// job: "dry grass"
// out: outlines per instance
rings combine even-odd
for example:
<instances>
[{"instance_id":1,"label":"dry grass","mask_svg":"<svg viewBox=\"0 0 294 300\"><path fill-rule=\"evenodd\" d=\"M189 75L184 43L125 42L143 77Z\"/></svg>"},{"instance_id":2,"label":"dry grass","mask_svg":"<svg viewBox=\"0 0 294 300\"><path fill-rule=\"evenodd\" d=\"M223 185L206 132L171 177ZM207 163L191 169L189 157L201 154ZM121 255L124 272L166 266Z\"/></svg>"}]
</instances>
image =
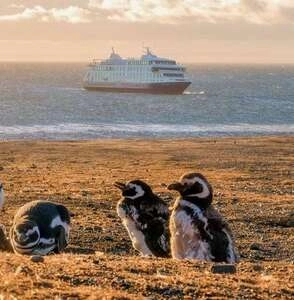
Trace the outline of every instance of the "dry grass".
<instances>
[{"instance_id":1,"label":"dry grass","mask_svg":"<svg viewBox=\"0 0 294 300\"><path fill-rule=\"evenodd\" d=\"M170 140L103 140L80 142L0 142L0 177L5 185L7 206L0 217L0 221L7 227L11 225L13 215L20 205L35 199L47 199L63 203L75 213L72 223L71 243L66 254L46 257L44 263L32 263L29 258L3 252L0 258L1 285L0 291L3 296L11 295L19 299L127 299L132 298L165 299L268 299L294 299L293 287L294 233L293 227L294 209L293 203L294 197L294 137L273 137L269 138L241 138ZM211 264L192 261L174 261L170 259L150 259L138 257L132 248L126 233L115 213L115 206L120 194L112 185L114 181L124 181L136 178L144 179L171 204L175 195L166 190L163 184L170 183L188 171L203 172L213 185L215 194L214 204L228 219L235 234L238 246L243 260L238 266L238 273L231 275L217 275L210 272Z\"/></svg>"}]
</instances>

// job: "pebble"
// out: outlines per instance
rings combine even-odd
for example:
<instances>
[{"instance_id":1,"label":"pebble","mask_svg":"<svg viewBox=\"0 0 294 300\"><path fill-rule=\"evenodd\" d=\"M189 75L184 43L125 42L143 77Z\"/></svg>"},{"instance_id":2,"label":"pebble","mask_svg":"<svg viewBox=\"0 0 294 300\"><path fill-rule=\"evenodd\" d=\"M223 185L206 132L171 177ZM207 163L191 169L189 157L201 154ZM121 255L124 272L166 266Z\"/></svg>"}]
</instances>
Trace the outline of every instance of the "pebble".
<instances>
[{"instance_id":1,"label":"pebble","mask_svg":"<svg viewBox=\"0 0 294 300\"><path fill-rule=\"evenodd\" d=\"M256 243L252 243L250 246L250 250L262 250L262 248L260 244Z\"/></svg>"},{"instance_id":2,"label":"pebble","mask_svg":"<svg viewBox=\"0 0 294 300\"><path fill-rule=\"evenodd\" d=\"M217 264L212 266L211 271L213 273L217 273L222 274L226 273L227 274L231 274L236 273L236 266L232 264Z\"/></svg>"},{"instance_id":3,"label":"pebble","mask_svg":"<svg viewBox=\"0 0 294 300\"><path fill-rule=\"evenodd\" d=\"M252 266L253 270L258 272L259 271L263 271L263 269L262 265L258 264L255 264Z\"/></svg>"},{"instance_id":4,"label":"pebble","mask_svg":"<svg viewBox=\"0 0 294 300\"><path fill-rule=\"evenodd\" d=\"M235 204L239 202L239 199L237 197L233 197L231 201L232 204Z\"/></svg>"},{"instance_id":5,"label":"pebble","mask_svg":"<svg viewBox=\"0 0 294 300\"><path fill-rule=\"evenodd\" d=\"M44 257L40 255L34 255L32 256L31 257L31 261L34 262L39 263L40 262L44 262Z\"/></svg>"},{"instance_id":6,"label":"pebble","mask_svg":"<svg viewBox=\"0 0 294 300\"><path fill-rule=\"evenodd\" d=\"M100 257L104 256L106 254L104 252L100 251L95 251L95 256Z\"/></svg>"}]
</instances>

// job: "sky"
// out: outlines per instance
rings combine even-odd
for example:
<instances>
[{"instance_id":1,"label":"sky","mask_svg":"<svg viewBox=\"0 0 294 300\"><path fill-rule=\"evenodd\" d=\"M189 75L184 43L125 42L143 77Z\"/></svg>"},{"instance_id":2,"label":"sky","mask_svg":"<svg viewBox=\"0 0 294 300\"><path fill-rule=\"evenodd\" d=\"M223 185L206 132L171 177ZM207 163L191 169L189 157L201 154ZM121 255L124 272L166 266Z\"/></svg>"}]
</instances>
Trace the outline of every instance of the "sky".
<instances>
[{"instance_id":1,"label":"sky","mask_svg":"<svg viewBox=\"0 0 294 300\"><path fill-rule=\"evenodd\" d=\"M158 56L174 58L183 63L277 63L281 64L294 63L294 0L108 0L0 0L0 61L59 61L77 61L86 62L93 58L104 58L108 56L113 46L120 55L127 57L136 57L141 55L143 51L143 46L149 46Z\"/></svg>"}]
</instances>

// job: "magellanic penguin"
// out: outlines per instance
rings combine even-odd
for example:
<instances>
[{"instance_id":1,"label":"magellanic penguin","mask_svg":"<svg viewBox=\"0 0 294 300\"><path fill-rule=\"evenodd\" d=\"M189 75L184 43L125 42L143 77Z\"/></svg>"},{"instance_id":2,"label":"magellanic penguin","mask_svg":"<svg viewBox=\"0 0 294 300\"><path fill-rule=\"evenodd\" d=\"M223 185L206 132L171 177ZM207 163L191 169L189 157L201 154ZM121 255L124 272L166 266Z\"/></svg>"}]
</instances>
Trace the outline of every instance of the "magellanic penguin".
<instances>
[{"instance_id":1,"label":"magellanic penguin","mask_svg":"<svg viewBox=\"0 0 294 300\"><path fill-rule=\"evenodd\" d=\"M238 256L230 229L228 225L217 210L212 207L213 189L205 177L199 173L190 173L181 177L179 182L168 185L168 190L175 190L179 192L180 196L176 201L171 214L170 221L171 249L172 257L178 259L195 259L218 262L236 263L238 260Z\"/></svg>"},{"instance_id":2,"label":"magellanic penguin","mask_svg":"<svg viewBox=\"0 0 294 300\"><path fill-rule=\"evenodd\" d=\"M169 234L168 224L169 212L167 204L155 194L153 192L149 185L140 180L134 180L124 184L117 181L114 185L122 191L123 198L117 203L117 212L128 232L134 248L140 252L144 256L170 257Z\"/></svg>"},{"instance_id":3,"label":"magellanic penguin","mask_svg":"<svg viewBox=\"0 0 294 300\"><path fill-rule=\"evenodd\" d=\"M3 184L0 182L0 210L4 209L3 208L4 203L5 199Z\"/></svg>"},{"instance_id":4,"label":"magellanic penguin","mask_svg":"<svg viewBox=\"0 0 294 300\"><path fill-rule=\"evenodd\" d=\"M65 206L46 201L33 201L26 204L19 209L16 214L10 232L10 239L14 252L21 254L34 255L46 255L50 253L58 253L64 250L68 243L70 223L70 213Z\"/></svg>"}]
</instances>

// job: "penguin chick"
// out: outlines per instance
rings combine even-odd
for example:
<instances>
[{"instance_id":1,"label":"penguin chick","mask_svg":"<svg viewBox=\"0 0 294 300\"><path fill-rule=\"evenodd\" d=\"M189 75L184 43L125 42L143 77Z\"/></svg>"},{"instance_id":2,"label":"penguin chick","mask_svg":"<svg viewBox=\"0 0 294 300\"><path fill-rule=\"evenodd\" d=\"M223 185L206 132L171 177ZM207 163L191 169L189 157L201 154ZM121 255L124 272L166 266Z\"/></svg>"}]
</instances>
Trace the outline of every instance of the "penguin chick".
<instances>
[{"instance_id":1,"label":"penguin chick","mask_svg":"<svg viewBox=\"0 0 294 300\"><path fill-rule=\"evenodd\" d=\"M149 185L140 180L134 180L125 184L123 183L117 182L113 185L120 189L123 197L117 204L117 212L128 232L134 248L145 256L153 255L159 257L170 257L169 235L168 224L169 212L167 204L155 194L153 192Z\"/></svg>"},{"instance_id":2,"label":"penguin chick","mask_svg":"<svg viewBox=\"0 0 294 300\"><path fill-rule=\"evenodd\" d=\"M211 205L213 197L213 189L205 177L199 173L189 173L180 177L180 181L169 185L167 189L179 191L180 196L176 201L171 213L170 222L171 246L172 257L179 259L197 259L209 261L220 262L234 263L238 261L238 257L231 232L229 226L223 219L219 212Z\"/></svg>"},{"instance_id":3,"label":"penguin chick","mask_svg":"<svg viewBox=\"0 0 294 300\"><path fill-rule=\"evenodd\" d=\"M46 255L52 252L59 253L65 249L68 243L70 223L70 214L65 206L46 201L33 201L26 204L19 209L16 214L10 232L10 238L11 244L15 253L31 255Z\"/></svg>"}]
</instances>

